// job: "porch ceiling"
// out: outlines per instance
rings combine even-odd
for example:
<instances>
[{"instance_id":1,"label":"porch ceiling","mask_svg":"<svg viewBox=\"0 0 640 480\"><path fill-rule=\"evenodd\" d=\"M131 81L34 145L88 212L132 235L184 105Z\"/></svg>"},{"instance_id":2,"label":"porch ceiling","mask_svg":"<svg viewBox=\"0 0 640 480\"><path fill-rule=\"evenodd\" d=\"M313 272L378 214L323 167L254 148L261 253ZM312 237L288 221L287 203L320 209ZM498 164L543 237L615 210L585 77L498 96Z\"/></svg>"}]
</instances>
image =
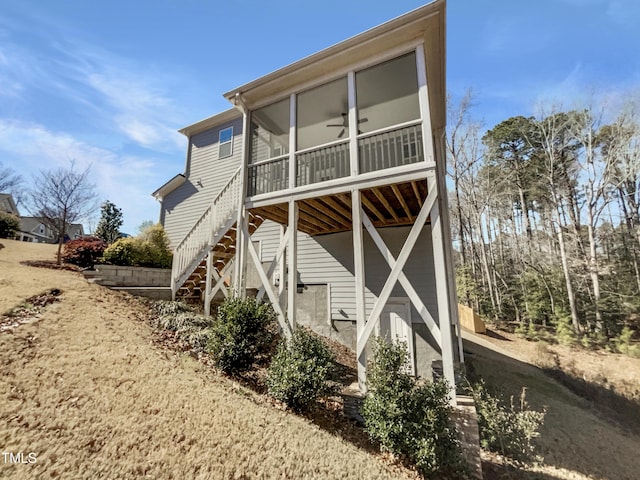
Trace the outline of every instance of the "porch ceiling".
<instances>
[{"instance_id":1,"label":"porch ceiling","mask_svg":"<svg viewBox=\"0 0 640 480\"><path fill-rule=\"evenodd\" d=\"M372 222L377 227L387 227L413 224L427 196L428 191L426 179L387 185L361 190L363 209ZM341 193L332 194L298 201L299 211L298 230L311 235L318 235L348 231L352 230L351 197L349 190ZM282 203L250 209L253 214L286 226L288 217L288 203Z\"/></svg>"}]
</instances>

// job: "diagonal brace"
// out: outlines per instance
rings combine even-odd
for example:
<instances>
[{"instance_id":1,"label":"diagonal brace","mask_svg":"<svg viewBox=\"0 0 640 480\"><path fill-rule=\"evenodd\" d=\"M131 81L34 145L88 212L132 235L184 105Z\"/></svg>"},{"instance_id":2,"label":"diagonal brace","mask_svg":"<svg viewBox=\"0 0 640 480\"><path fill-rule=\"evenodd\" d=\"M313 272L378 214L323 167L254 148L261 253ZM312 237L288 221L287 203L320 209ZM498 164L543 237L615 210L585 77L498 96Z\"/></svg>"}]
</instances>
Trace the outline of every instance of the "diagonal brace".
<instances>
[{"instance_id":1,"label":"diagonal brace","mask_svg":"<svg viewBox=\"0 0 640 480\"><path fill-rule=\"evenodd\" d=\"M367 339L369 338L378 319L390 295L393 288L398 280L399 275L405 265L430 212L434 205L437 197L437 191L434 189L429 192L427 197L414 224L411 229L403 247L386 281L363 330L358 337L357 342L357 354L364 350Z\"/></svg>"}]
</instances>

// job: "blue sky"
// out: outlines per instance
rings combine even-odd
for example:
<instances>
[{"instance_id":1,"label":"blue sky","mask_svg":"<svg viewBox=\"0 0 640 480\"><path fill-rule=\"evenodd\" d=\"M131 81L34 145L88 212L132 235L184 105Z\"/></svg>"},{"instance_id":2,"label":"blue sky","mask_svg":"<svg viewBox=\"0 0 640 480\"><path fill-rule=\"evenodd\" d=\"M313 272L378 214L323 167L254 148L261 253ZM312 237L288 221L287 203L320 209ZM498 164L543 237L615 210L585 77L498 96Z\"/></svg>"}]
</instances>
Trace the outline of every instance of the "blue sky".
<instances>
[{"instance_id":1,"label":"blue sky","mask_svg":"<svg viewBox=\"0 0 640 480\"><path fill-rule=\"evenodd\" d=\"M422 5L419 1L364 0L309 2L283 0L214 2L201 0L111 0L107 2L31 0L0 1L0 162L29 179L37 170L68 165L72 159L80 166L89 165L101 200L109 199L124 210L124 231L134 233L141 221L158 219L158 205L149 194L184 167L186 139L176 130L229 107L222 93ZM620 101L640 93L640 0L486 0L449 0L447 17L447 79L449 92L455 99L471 87L475 95L474 115L488 127L513 115L532 115L538 101L559 102L569 107L594 93Z\"/></svg>"}]
</instances>

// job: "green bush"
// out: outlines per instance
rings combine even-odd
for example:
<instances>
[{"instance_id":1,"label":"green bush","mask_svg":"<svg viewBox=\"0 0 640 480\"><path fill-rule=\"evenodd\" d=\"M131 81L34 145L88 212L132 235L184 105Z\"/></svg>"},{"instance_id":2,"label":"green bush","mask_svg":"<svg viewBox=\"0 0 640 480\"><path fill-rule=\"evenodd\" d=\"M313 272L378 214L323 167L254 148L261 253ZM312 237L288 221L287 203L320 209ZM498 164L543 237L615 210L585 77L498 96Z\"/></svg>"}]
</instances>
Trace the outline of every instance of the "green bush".
<instances>
[{"instance_id":1,"label":"green bush","mask_svg":"<svg viewBox=\"0 0 640 480\"><path fill-rule=\"evenodd\" d=\"M259 303L253 298L242 299L234 297L225 300L218 308L217 317L212 328L212 334L208 346L208 350L211 354L217 367L227 374L235 374L248 370L259 355L266 352L273 342L275 334L275 317L273 309L269 304Z\"/></svg>"},{"instance_id":2,"label":"green bush","mask_svg":"<svg viewBox=\"0 0 640 480\"><path fill-rule=\"evenodd\" d=\"M172 254L169 248L169 240L162 226L159 224L148 227L139 236L135 237L122 238L107 247L102 258L104 262L116 265L131 266L137 266L161 268L170 268L172 261Z\"/></svg>"},{"instance_id":3,"label":"green bush","mask_svg":"<svg viewBox=\"0 0 640 480\"><path fill-rule=\"evenodd\" d=\"M640 344L633 342L633 338L636 332L627 326L624 326L619 336L615 337L613 340L616 350L621 353L635 358L640 358Z\"/></svg>"},{"instance_id":4,"label":"green bush","mask_svg":"<svg viewBox=\"0 0 640 480\"><path fill-rule=\"evenodd\" d=\"M88 238L72 240L65 243L62 258L65 262L77 265L84 268L93 267L103 253L107 245L102 239L95 237L86 237Z\"/></svg>"},{"instance_id":5,"label":"green bush","mask_svg":"<svg viewBox=\"0 0 640 480\"><path fill-rule=\"evenodd\" d=\"M0 212L0 238L12 238L15 234L20 228L20 221L18 217L12 214L4 212Z\"/></svg>"},{"instance_id":6,"label":"green bush","mask_svg":"<svg viewBox=\"0 0 640 480\"><path fill-rule=\"evenodd\" d=\"M285 403L294 410L299 411L305 409L320 396L328 394L332 390L327 382L330 376L331 366L334 359L332 353L320 338L303 328L298 328L293 334L289 341L282 340L269 368L267 382L269 393L275 398Z\"/></svg>"},{"instance_id":7,"label":"green bush","mask_svg":"<svg viewBox=\"0 0 640 480\"><path fill-rule=\"evenodd\" d=\"M368 434L381 444L382 448L396 455L405 455L414 462L422 475L428 478L440 475L462 476L466 470L462 458L454 424L451 419L452 410L449 404L447 384L443 381L419 384L413 377L403 372L408 356L406 344L388 344L384 339L378 338L375 344L373 365L368 372L368 384L369 390L362 407L362 413Z\"/></svg>"},{"instance_id":8,"label":"green bush","mask_svg":"<svg viewBox=\"0 0 640 480\"><path fill-rule=\"evenodd\" d=\"M134 238L129 237L127 238L121 238L107 247L103 254L102 260L107 263L115 265L128 266L136 265L138 259L137 242Z\"/></svg>"},{"instance_id":9,"label":"green bush","mask_svg":"<svg viewBox=\"0 0 640 480\"><path fill-rule=\"evenodd\" d=\"M520 406L515 406L513 396L508 407L498 398L488 392L482 381L470 387L477 411L481 445L484 448L509 457L519 462L529 462L535 459L535 447L532 440L539 436L539 429L544 420L545 412L532 411L526 401L524 387L520 399Z\"/></svg>"}]
</instances>

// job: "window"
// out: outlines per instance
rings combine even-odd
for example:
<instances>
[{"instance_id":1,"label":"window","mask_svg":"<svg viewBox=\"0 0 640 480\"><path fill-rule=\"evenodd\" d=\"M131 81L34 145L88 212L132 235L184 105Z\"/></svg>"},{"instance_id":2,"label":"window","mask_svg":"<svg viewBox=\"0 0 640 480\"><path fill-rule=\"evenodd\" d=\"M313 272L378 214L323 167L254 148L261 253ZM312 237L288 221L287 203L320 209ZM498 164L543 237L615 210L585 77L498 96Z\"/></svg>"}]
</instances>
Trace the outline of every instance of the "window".
<instances>
[{"instance_id":1,"label":"window","mask_svg":"<svg viewBox=\"0 0 640 480\"><path fill-rule=\"evenodd\" d=\"M251 113L251 128L250 163L254 163L288 154L289 150L290 108L289 98L256 110Z\"/></svg>"},{"instance_id":2,"label":"window","mask_svg":"<svg viewBox=\"0 0 640 480\"><path fill-rule=\"evenodd\" d=\"M365 133L410 121L420 119L416 60L415 51L395 59L391 60L356 73L357 108L358 114L359 130Z\"/></svg>"},{"instance_id":3,"label":"window","mask_svg":"<svg viewBox=\"0 0 640 480\"><path fill-rule=\"evenodd\" d=\"M219 158L224 158L232 155L233 151L233 127L229 127L219 131Z\"/></svg>"},{"instance_id":4,"label":"window","mask_svg":"<svg viewBox=\"0 0 640 480\"><path fill-rule=\"evenodd\" d=\"M297 98L297 150L301 150L342 139L349 139L347 77L339 79L299 94Z\"/></svg>"}]
</instances>

